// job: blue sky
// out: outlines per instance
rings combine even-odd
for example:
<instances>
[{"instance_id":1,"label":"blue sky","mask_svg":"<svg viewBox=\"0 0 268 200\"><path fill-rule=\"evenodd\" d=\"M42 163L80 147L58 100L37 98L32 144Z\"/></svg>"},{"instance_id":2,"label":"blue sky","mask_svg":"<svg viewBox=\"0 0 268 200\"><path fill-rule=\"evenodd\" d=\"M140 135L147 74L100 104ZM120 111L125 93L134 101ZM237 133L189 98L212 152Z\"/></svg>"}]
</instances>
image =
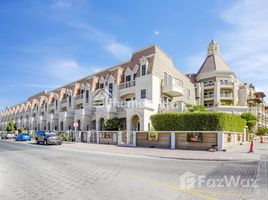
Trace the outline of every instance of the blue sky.
<instances>
[{"instance_id":1,"label":"blue sky","mask_svg":"<svg viewBox=\"0 0 268 200\"><path fill-rule=\"evenodd\" d=\"M211 39L217 40L221 45L221 51L225 60L231 67L242 81L256 84L258 89L268 93L267 85L268 81L268 1L262 0L251 1L247 0L240 1L226 0L222 1L216 0L163 0L112 0L108 1L100 0L1 0L0 5L0 109L25 101L27 97L45 89L50 90L105 68L129 59L132 52L149 45L155 43L164 49L173 59L178 69L185 73L196 72L201 65L206 55L206 48Z\"/></svg>"}]
</instances>

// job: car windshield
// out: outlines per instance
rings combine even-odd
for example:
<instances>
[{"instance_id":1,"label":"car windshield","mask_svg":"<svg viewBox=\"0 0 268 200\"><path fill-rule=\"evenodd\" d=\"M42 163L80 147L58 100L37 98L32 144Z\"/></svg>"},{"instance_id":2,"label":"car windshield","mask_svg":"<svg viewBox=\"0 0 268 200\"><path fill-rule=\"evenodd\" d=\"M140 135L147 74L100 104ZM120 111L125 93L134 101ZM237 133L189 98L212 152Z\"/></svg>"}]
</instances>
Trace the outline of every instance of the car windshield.
<instances>
[{"instance_id":1,"label":"car windshield","mask_svg":"<svg viewBox=\"0 0 268 200\"><path fill-rule=\"evenodd\" d=\"M48 136L55 136L58 135L54 132L45 132L45 135Z\"/></svg>"}]
</instances>

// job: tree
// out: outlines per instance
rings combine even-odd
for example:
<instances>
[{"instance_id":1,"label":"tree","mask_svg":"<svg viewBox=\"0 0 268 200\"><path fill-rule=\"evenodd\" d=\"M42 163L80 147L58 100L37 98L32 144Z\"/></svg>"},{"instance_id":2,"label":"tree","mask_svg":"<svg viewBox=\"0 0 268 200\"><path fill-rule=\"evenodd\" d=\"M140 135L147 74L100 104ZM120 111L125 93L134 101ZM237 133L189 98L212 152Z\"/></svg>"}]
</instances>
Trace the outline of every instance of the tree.
<instances>
[{"instance_id":1,"label":"tree","mask_svg":"<svg viewBox=\"0 0 268 200\"><path fill-rule=\"evenodd\" d=\"M10 121L7 126L6 129L7 132L14 132L15 128L13 121Z\"/></svg>"},{"instance_id":2,"label":"tree","mask_svg":"<svg viewBox=\"0 0 268 200\"><path fill-rule=\"evenodd\" d=\"M244 120L249 121L253 120L257 121L257 118L254 114L245 112L246 113L242 113L241 116L241 118L246 119Z\"/></svg>"},{"instance_id":3,"label":"tree","mask_svg":"<svg viewBox=\"0 0 268 200\"><path fill-rule=\"evenodd\" d=\"M257 135L260 136L264 136L268 134L268 128L261 126L257 128L259 129L258 130Z\"/></svg>"},{"instance_id":4,"label":"tree","mask_svg":"<svg viewBox=\"0 0 268 200\"><path fill-rule=\"evenodd\" d=\"M118 117L113 117L115 118L111 118L105 121L105 123L104 127L106 131L118 131L120 128L120 121Z\"/></svg>"},{"instance_id":5,"label":"tree","mask_svg":"<svg viewBox=\"0 0 268 200\"><path fill-rule=\"evenodd\" d=\"M253 133L253 131L255 127L257 122L257 118L254 114L250 113L242 113L241 116L241 118L245 119L247 122L246 124L248 128L250 133Z\"/></svg>"},{"instance_id":6,"label":"tree","mask_svg":"<svg viewBox=\"0 0 268 200\"><path fill-rule=\"evenodd\" d=\"M195 112L208 112L207 108L204 106L200 105L196 105L186 104L187 112L192 112L190 113Z\"/></svg>"}]
</instances>

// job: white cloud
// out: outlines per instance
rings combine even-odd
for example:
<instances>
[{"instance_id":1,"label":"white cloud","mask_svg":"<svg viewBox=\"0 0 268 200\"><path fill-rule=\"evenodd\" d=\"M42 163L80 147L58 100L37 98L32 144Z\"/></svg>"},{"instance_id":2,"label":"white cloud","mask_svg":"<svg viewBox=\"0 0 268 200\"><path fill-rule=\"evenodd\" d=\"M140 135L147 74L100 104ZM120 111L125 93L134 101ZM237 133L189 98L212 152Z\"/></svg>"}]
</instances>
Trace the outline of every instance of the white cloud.
<instances>
[{"instance_id":1,"label":"white cloud","mask_svg":"<svg viewBox=\"0 0 268 200\"><path fill-rule=\"evenodd\" d=\"M193 70L195 70L199 67L201 66L204 61L206 55L204 51L197 53L193 55L189 56L185 59L186 64L191 67L188 68L187 71L183 71L186 73L195 73L195 71Z\"/></svg>"},{"instance_id":2,"label":"white cloud","mask_svg":"<svg viewBox=\"0 0 268 200\"><path fill-rule=\"evenodd\" d=\"M222 44L224 51L224 56L234 70L238 72L240 77L243 81L252 82L256 83L256 85L262 81L268 81L267 73L268 55L268 28L267 24L268 12L268 1L264 0L257 0L253 1L249 0L245 0L241 1L236 1L228 8L221 13L220 17L229 27L228 29L222 30L218 33L219 42ZM249 81L247 78L249 74L250 73L251 78Z\"/></svg>"},{"instance_id":3,"label":"white cloud","mask_svg":"<svg viewBox=\"0 0 268 200\"><path fill-rule=\"evenodd\" d=\"M221 51L224 59L236 73L239 78L244 82L253 83L259 89L261 89L268 94L268 83L268 33L268 27L267 23L268 15L268 0L241 0L239 1L234 1L225 9L220 12L219 17L224 24L224 28L217 31L215 39L220 43ZM206 47L201 51L205 54L199 53L189 57L186 61L197 66L201 66L206 52Z\"/></svg>"},{"instance_id":4,"label":"white cloud","mask_svg":"<svg viewBox=\"0 0 268 200\"><path fill-rule=\"evenodd\" d=\"M103 49L118 59L120 59L120 60L129 58L132 52L132 49L127 45L117 41L114 37L110 35L100 31L96 28L88 24L82 23L69 23L69 27L70 26L74 28L82 30L82 35L93 40L102 46Z\"/></svg>"},{"instance_id":5,"label":"white cloud","mask_svg":"<svg viewBox=\"0 0 268 200\"><path fill-rule=\"evenodd\" d=\"M109 42L105 45L105 49L109 52L115 57L119 59L124 58L125 58L129 57L132 51L128 46L122 44L115 41L111 41Z\"/></svg>"},{"instance_id":6,"label":"white cloud","mask_svg":"<svg viewBox=\"0 0 268 200\"><path fill-rule=\"evenodd\" d=\"M43 69L45 69L44 73L46 73L46 76L52 77L57 80L61 83L65 83L79 79L91 73L86 68L86 67L80 65L76 60L72 59L59 59L57 60L48 61L48 62L44 64L45 68Z\"/></svg>"},{"instance_id":7,"label":"white cloud","mask_svg":"<svg viewBox=\"0 0 268 200\"><path fill-rule=\"evenodd\" d=\"M159 35L160 33L160 32L156 30L152 33L155 35Z\"/></svg>"}]
</instances>

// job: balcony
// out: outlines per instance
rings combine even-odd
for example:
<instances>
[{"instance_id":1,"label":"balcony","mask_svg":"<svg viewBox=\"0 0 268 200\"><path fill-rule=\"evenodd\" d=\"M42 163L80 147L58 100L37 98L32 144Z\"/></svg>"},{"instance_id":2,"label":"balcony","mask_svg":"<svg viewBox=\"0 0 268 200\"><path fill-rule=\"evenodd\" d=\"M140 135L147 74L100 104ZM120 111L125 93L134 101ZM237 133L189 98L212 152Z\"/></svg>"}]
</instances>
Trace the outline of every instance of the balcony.
<instances>
[{"instance_id":1,"label":"balcony","mask_svg":"<svg viewBox=\"0 0 268 200\"><path fill-rule=\"evenodd\" d=\"M54 107L54 103L53 103L49 105L49 109L52 110L54 110L55 106Z\"/></svg>"},{"instance_id":2,"label":"balcony","mask_svg":"<svg viewBox=\"0 0 268 200\"><path fill-rule=\"evenodd\" d=\"M128 88L135 86L135 80L133 81L131 81L123 83L119 85L119 89L123 89Z\"/></svg>"},{"instance_id":3,"label":"balcony","mask_svg":"<svg viewBox=\"0 0 268 200\"><path fill-rule=\"evenodd\" d=\"M41 121L45 120L45 117L42 115L39 116L39 121Z\"/></svg>"},{"instance_id":4,"label":"balcony","mask_svg":"<svg viewBox=\"0 0 268 200\"><path fill-rule=\"evenodd\" d=\"M59 118L64 118L73 117L73 115L74 117L73 112L69 112L65 111L64 112L60 112L59 114Z\"/></svg>"},{"instance_id":5,"label":"balcony","mask_svg":"<svg viewBox=\"0 0 268 200\"><path fill-rule=\"evenodd\" d=\"M220 96L221 99L233 99L233 94L229 93L221 93Z\"/></svg>"},{"instance_id":6,"label":"balcony","mask_svg":"<svg viewBox=\"0 0 268 200\"><path fill-rule=\"evenodd\" d=\"M36 117L31 117L31 122L35 122L36 121Z\"/></svg>"},{"instance_id":7,"label":"balcony","mask_svg":"<svg viewBox=\"0 0 268 200\"><path fill-rule=\"evenodd\" d=\"M92 111L89 109L76 109L75 112L75 116L88 116L92 115Z\"/></svg>"},{"instance_id":8,"label":"balcony","mask_svg":"<svg viewBox=\"0 0 268 200\"><path fill-rule=\"evenodd\" d=\"M220 87L228 88L232 88L234 86L234 82L220 82Z\"/></svg>"},{"instance_id":9,"label":"balcony","mask_svg":"<svg viewBox=\"0 0 268 200\"><path fill-rule=\"evenodd\" d=\"M61 100L61 104L63 104L67 103L67 98Z\"/></svg>"},{"instance_id":10,"label":"balcony","mask_svg":"<svg viewBox=\"0 0 268 200\"><path fill-rule=\"evenodd\" d=\"M164 93L170 96L174 97L179 96L183 96L183 91L182 82L180 80L173 78L167 78L163 80L162 91Z\"/></svg>"},{"instance_id":11,"label":"balcony","mask_svg":"<svg viewBox=\"0 0 268 200\"><path fill-rule=\"evenodd\" d=\"M135 84L135 80L133 81L131 81L123 83L119 85L119 90L120 96L123 96L130 93L135 93L135 87L134 87L136 83Z\"/></svg>"},{"instance_id":12,"label":"balcony","mask_svg":"<svg viewBox=\"0 0 268 200\"><path fill-rule=\"evenodd\" d=\"M75 98L75 100L78 100L83 99L83 94L79 94L81 95L77 95Z\"/></svg>"},{"instance_id":13,"label":"balcony","mask_svg":"<svg viewBox=\"0 0 268 200\"><path fill-rule=\"evenodd\" d=\"M47 115L47 120L53 120L58 119L58 115L56 114L51 114L53 113Z\"/></svg>"},{"instance_id":14,"label":"balcony","mask_svg":"<svg viewBox=\"0 0 268 200\"><path fill-rule=\"evenodd\" d=\"M214 82L208 82L210 83L205 83L203 84L204 88L212 88L216 85L215 84Z\"/></svg>"},{"instance_id":15,"label":"balcony","mask_svg":"<svg viewBox=\"0 0 268 200\"><path fill-rule=\"evenodd\" d=\"M212 109L218 112L232 113L235 114L241 114L245 112L248 112L248 107L246 106L230 106L218 105L220 106L216 106L216 107Z\"/></svg>"},{"instance_id":16,"label":"balcony","mask_svg":"<svg viewBox=\"0 0 268 200\"><path fill-rule=\"evenodd\" d=\"M79 94L81 95L77 95L75 98L75 103L78 104L83 103L83 94Z\"/></svg>"},{"instance_id":17,"label":"balcony","mask_svg":"<svg viewBox=\"0 0 268 200\"><path fill-rule=\"evenodd\" d=\"M210 99L214 98L214 94L206 94L208 95L204 95L204 99Z\"/></svg>"},{"instance_id":18,"label":"balcony","mask_svg":"<svg viewBox=\"0 0 268 200\"><path fill-rule=\"evenodd\" d=\"M95 114L97 112L116 112L117 111L117 107L115 105L115 107L110 104L105 105L95 106L94 110Z\"/></svg>"}]
</instances>

